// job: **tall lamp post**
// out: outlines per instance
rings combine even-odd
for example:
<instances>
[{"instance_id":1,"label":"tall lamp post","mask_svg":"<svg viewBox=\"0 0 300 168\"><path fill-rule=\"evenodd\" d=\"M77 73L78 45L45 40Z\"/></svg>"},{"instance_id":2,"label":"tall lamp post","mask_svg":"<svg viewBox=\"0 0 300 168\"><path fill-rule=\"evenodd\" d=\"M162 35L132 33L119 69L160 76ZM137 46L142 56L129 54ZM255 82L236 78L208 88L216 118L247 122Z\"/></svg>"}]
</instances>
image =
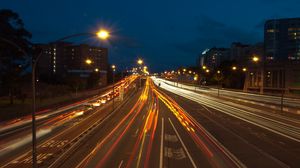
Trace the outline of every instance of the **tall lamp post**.
<instances>
[{"instance_id":1,"label":"tall lamp post","mask_svg":"<svg viewBox=\"0 0 300 168\"><path fill-rule=\"evenodd\" d=\"M264 71L265 67L264 66L264 62L262 62L261 73L260 71L261 75L261 80L260 93L263 93L264 89ZM252 58L252 60L255 64L256 63L260 61L260 58L257 56L255 54Z\"/></svg>"},{"instance_id":2,"label":"tall lamp post","mask_svg":"<svg viewBox=\"0 0 300 168\"><path fill-rule=\"evenodd\" d=\"M115 101L114 103L115 97L114 98L115 92L115 78L114 80L115 76L114 78L115 74L116 66L114 65L111 66L112 70L112 74L113 86L113 95L112 100L113 98L112 102L113 101L112 103L113 107L112 111L114 111L114 105Z\"/></svg>"},{"instance_id":3,"label":"tall lamp post","mask_svg":"<svg viewBox=\"0 0 300 168\"><path fill-rule=\"evenodd\" d=\"M139 65L140 73L142 71L141 68L141 67L144 62L142 59L138 59L137 64ZM141 78L142 72L140 75L139 84L139 88L141 88Z\"/></svg>"},{"instance_id":4,"label":"tall lamp post","mask_svg":"<svg viewBox=\"0 0 300 168\"><path fill-rule=\"evenodd\" d=\"M36 137L36 120L35 116L36 108L36 68L39 60L42 55L42 51L41 51L36 58L32 58L32 93L33 99L32 119L32 157L33 167L36 168L37 166L37 159L36 144L37 146ZM93 33L80 33L67 36L66 36L55 41L55 43L63 41L74 37L83 36L95 36L99 38L100 39L104 40L108 39L110 35L108 31L104 30L101 30L95 34ZM87 60L89 62L85 62L88 64L92 63L91 62Z\"/></svg>"},{"instance_id":5,"label":"tall lamp post","mask_svg":"<svg viewBox=\"0 0 300 168\"><path fill-rule=\"evenodd\" d=\"M221 76L221 71L219 70L218 69L217 73L218 87L218 92L217 90L218 94L218 98L219 97L220 83L221 78L220 80Z\"/></svg>"},{"instance_id":6,"label":"tall lamp post","mask_svg":"<svg viewBox=\"0 0 300 168\"><path fill-rule=\"evenodd\" d=\"M36 69L38 62L42 55L42 50L37 56L36 58L32 57L32 103L32 167L35 168L37 167L37 152L36 148L37 144L36 135L36 118L35 114L36 110ZM97 34L89 33L80 33L67 36L66 36L55 41L55 43L63 41L70 38L81 36L96 36L101 39L104 40L108 39L110 35L108 31L104 30L101 30L96 33ZM30 55L26 52L19 46L12 41L8 40L4 38L0 37L0 41L1 40L9 44L14 46L25 55L29 56ZM85 63L89 64L88 62Z\"/></svg>"}]
</instances>

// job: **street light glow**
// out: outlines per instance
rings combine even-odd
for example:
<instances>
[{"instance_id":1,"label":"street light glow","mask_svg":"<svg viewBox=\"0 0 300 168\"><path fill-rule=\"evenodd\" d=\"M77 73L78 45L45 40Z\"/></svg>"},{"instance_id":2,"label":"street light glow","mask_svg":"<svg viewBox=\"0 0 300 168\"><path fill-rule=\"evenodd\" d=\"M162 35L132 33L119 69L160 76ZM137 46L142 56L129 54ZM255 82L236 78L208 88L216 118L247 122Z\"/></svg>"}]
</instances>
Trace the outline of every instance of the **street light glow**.
<instances>
[{"instance_id":1,"label":"street light glow","mask_svg":"<svg viewBox=\"0 0 300 168\"><path fill-rule=\"evenodd\" d=\"M205 72L208 73L211 71L208 69L207 68Z\"/></svg>"},{"instance_id":2,"label":"street light glow","mask_svg":"<svg viewBox=\"0 0 300 168\"><path fill-rule=\"evenodd\" d=\"M95 68L95 72L98 72L100 70L97 68Z\"/></svg>"},{"instance_id":3,"label":"street light glow","mask_svg":"<svg viewBox=\"0 0 300 168\"><path fill-rule=\"evenodd\" d=\"M143 60L142 59L138 59L137 63L140 65L144 64L143 63Z\"/></svg>"},{"instance_id":4,"label":"street light glow","mask_svg":"<svg viewBox=\"0 0 300 168\"><path fill-rule=\"evenodd\" d=\"M245 72L247 71L247 68L244 68L242 69L244 73Z\"/></svg>"},{"instance_id":5,"label":"street light glow","mask_svg":"<svg viewBox=\"0 0 300 168\"><path fill-rule=\"evenodd\" d=\"M217 74L220 74L222 72L219 70L218 69Z\"/></svg>"},{"instance_id":6,"label":"street light glow","mask_svg":"<svg viewBox=\"0 0 300 168\"><path fill-rule=\"evenodd\" d=\"M101 30L96 33L99 38L104 40L108 39L110 35L108 31L103 29Z\"/></svg>"},{"instance_id":7,"label":"street light glow","mask_svg":"<svg viewBox=\"0 0 300 168\"><path fill-rule=\"evenodd\" d=\"M259 57L255 56L254 55L252 59L254 62L258 62L259 61Z\"/></svg>"},{"instance_id":8,"label":"street light glow","mask_svg":"<svg viewBox=\"0 0 300 168\"><path fill-rule=\"evenodd\" d=\"M92 61L91 59L86 59L85 63L89 65L93 62Z\"/></svg>"},{"instance_id":9,"label":"street light glow","mask_svg":"<svg viewBox=\"0 0 300 168\"><path fill-rule=\"evenodd\" d=\"M204 66L201 68L205 70L205 69L208 67Z\"/></svg>"},{"instance_id":10,"label":"street light glow","mask_svg":"<svg viewBox=\"0 0 300 168\"><path fill-rule=\"evenodd\" d=\"M232 70L237 70L237 68L238 67L234 66L233 65Z\"/></svg>"}]
</instances>

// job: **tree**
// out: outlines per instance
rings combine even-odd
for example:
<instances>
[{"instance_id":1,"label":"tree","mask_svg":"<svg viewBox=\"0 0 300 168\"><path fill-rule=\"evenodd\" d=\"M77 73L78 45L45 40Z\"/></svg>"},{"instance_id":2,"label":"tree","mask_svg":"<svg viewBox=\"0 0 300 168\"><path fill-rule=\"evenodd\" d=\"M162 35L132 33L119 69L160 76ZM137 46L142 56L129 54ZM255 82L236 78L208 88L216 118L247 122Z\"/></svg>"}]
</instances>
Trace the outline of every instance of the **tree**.
<instances>
[{"instance_id":1,"label":"tree","mask_svg":"<svg viewBox=\"0 0 300 168\"><path fill-rule=\"evenodd\" d=\"M0 68L0 79L2 82L2 88L7 90L10 97L10 104L13 104L14 96L15 93L18 88L20 76L24 71L30 64L30 58L29 54L24 54L21 50L27 53L31 53L32 46L29 40L31 37L31 33L27 31L24 27L23 21L20 19L18 14L12 11L7 9L2 9L4 10L0 10Z\"/></svg>"}]
</instances>

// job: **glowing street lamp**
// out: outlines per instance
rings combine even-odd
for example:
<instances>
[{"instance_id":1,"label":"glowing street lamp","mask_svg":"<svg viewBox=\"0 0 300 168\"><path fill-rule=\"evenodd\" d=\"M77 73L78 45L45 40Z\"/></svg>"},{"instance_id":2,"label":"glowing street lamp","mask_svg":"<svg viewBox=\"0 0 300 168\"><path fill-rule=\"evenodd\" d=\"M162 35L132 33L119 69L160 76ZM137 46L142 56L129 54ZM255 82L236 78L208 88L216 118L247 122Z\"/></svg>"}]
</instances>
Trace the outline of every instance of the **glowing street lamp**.
<instances>
[{"instance_id":1,"label":"glowing street lamp","mask_svg":"<svg viewBox=\"0 0 300 168\"><path fill-rule=\"evenodd\" d=\"M98 37L103 40L105 40L109 38L110 37L110 33L106 30L102 29L100 30L96 33L97 37Z\"/></svg>"},{"instance_id":2,"label":"glowing street lamp","mask_svg":"<svg viewBox=\"0 0 300 168\"><path fill-rule=\"evenodd\" d=\"M259 57L255 56L253 56L252 59L253 62L258 62L259 61Z\"/></svg>"},{"instance_id":3,"label":"glowing street lamp","mask_svg":"<svg viewBox=\"0 0 300 168\"><path fill-rule=\"evenodd\" d=\"M218 69L217 74L220 74L222 72L219 70Z\"/></svg>"},{"instance_id":4,"label":"glowing street lamp","mask_svg":"<svg viewBox=\"0 0 300 168\"><path fill-rule=\"evenodd\" d=\"M208 69L207 68L205 72L208 73L211 71Z\"/></svg>"},{"instance_id":5,"label":"glowing street lamp","mask_svg":"<svg viewBox=\"0 0 300 168\"><path fill-rule=\"evenodd\" d=\"M112 75L113 85L113 96L112 101L113 109L112 109L114 112L114 100L115 96L114 98L115 94L115 78L114 80L115 76L115 73L116 67L117 66L113 65L111 67L113 71Z\"/></svg>"},{"instance_id":6,"label":"glowing street lamp","mask_svg":"<svg viewBox=\"0 0 300 168\"><path fill-rule=\"evenodd\" d=\"M203 66L202 69L204 70L208 67L205 66Z\"/></svg>"},{"instance_id":7,"label":"glowing street lamp","mask_svg":"<svg viewBox=\"0 0 300 168\"><path fill-rule=\"evenodd\" d=\"M198 77L196 76L194 76L194 81L197 81L198 79Z\"/></svg>"},{"instance_id":8,"label":"glowing street lamp","mask_svg":"<svg viewBox=\"0 0 300 168\"><path fill-rule=\"evenodd\" d=\"M232 70L236 71L234 70L237 70L237 68L238 67L234 66L233 65Z\"/></svg>"},{"instance_id":9,"label":"glowing street lamp","mask_svg":"<svg viewBox=\"0 0 300 168\"><path fill-rule=\"evenodd\" d=\"M113 65L112 66L113 71L115 71L116 67L117 66Z\"/></svg>"},{"instance_id":10,"label":"glowing street lamp","mask_svg":"<svg viewBox=\"0 0 300 168\"><path fill-rule=\"evenodd\" d=\"M143 63L143 60L142 59L138 59L137 63L140 65L144 64Z\"/></svg>"},{"instance_id":11,"label":"glowing street lamp","mask_svg":"<svg viewBox=\"0 0 300 168\"><path fill-rule=\"evenodd\" d=\"M87 59L86 58L85 63L89 65L92 64L92 60L91 59Z\"/></svg>"},{"instance_id":12,"label":"glowing street lamp","mask_svg":"<svg viewBox=\"0 0 300 168\"><path fill-rule=\"evenodd\" d=\"M186 69L184 67L183 72L186 72Z\"/></svg>"},{"instance_id":13,"label":"glowing street lamp","mask_svg":"<svg viewBox=\"0 0 300 168\"><path fill-rule=\"evenodd\" d=\"M246 70L248 69L244 67L242 70L244 72L248 71Z\"/></svg>"},{"instance_id":14,"label":"glowing street lamp","mask_svg":"<svg viewBox=\"0 0 300 168\"><path fill-rule=\"evenodd\" d=\"M95 72L99 72L99 69L97 68L95 68Z\"/></svg>"}]
</instances>

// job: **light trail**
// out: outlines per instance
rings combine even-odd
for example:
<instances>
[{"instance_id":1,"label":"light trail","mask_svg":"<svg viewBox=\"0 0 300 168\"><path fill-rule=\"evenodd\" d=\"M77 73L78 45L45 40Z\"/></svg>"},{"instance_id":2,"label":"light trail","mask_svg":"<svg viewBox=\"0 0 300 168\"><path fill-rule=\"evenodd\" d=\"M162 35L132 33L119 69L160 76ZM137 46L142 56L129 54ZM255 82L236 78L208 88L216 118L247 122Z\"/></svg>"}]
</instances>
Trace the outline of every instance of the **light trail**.
<instances>
[{"instance_id":1,"label":"light trail","mask_svg":"<svg viewBox=\"0 0 300 168\"><path fill-rule=\"evenodd\" d=\"M191 137L195 143L207 158L212 167L222 167L226 165L230 167L245 167L239 160L224 147L203 127L191 116L175 102L172 98L160 91L153 87L153 91L158 97L172 112Z\"/></svg>"},{"instance_id":2,"label":"light trail","mask_svg":"<svg viewBox=\"0 0 300 168\"><path fill-rule=\"evenodd\" d=\"M117 130L121 128L125 123L130 116L134 116L129 120L129 122L122 132L114 142L112 146L111 146L109 150L101 160L97 163L97 167L102 167L105 163L106 162L108 157L110 156L112 152L123 137L131 126L134 120L140 112L144 106L148 98L149 86L148 88L147 84L137 102L135 103L133 107L130 111L117 125L104 139L100 141L88 155L77 165L77 168L82 167L86 167L89 162L93 159L99 150L102 149L103 145L110 139L112 138L112 135L115 135Z\"/></svg>"},{"instance_id":3,"label":"light trail","mask_svg":"<svg viewBox=\"0 0 300 168\"><path fill-rule=\"evenodd\" d=\"M239 91L233 91L222 89L219 90L222 95L230 98L234 97L236 98L245 99L249 100L258 101L269 103L280 105L281 100L281 96L264 95L251 93L247 93ZM212 88L205 88L197 87L179 83L178 86L180 88L187 89L193 91L196 89L197 91L205 93L215 94L215 96L218 92L218 89ZM293 107L300 108L300 99L294 98L289 98L285 97L284 100L284 104ZM161 81L170 85L174 86L174 82L166 80L161 79Z\"/></svg>"},{"instance_id":4,"label":"light trail","mask_svg":"<svg viewBox=\"0 0 300 168\"><path fill-rule=\"evenodd\" d=\"M246 110L236 107L231 106L233 105L228 105L210 97L206 96L202 94L196 93L192 91L182 89L168 85L163 83L163 81L159 79L153 78L155 84L161 83L161 87L173 93L181 96L193 101L224 113L252 124L260 127L270 131L277 134L298 142L300 142L300 128L297 126L292 125L285 122L280 121L275 118L265 117L265 116L254 113L251 111Z\"/></svg>"}]
</instances>

